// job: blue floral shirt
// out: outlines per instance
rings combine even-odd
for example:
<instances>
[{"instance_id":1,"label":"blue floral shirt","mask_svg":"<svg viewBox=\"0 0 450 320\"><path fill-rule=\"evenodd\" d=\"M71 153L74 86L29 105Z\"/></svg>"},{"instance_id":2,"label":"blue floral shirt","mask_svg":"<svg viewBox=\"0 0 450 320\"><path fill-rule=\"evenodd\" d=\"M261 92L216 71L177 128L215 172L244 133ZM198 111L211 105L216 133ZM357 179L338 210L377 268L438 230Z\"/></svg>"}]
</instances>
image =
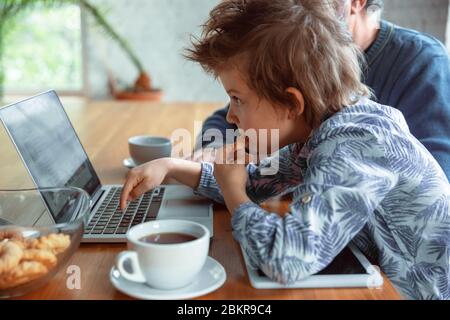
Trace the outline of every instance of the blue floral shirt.
<instances>
[{"instance_id":1,"label":"blue floral shirt","mask_svg":"<svg viewBox=\"0 0 450 320\"><path fill-rule=\"evenodd\" d=\"M261 269L271 278L279 282L288 284L318 272L327 266L341 250L351 242L361 249L371 261L376 261L381 269L404 296L410 299L450 299L449 267L450 251L450 214L449 210L450 190L448 181L442 169L423 145L411 135L403 115L395 109L364 99L355 105L345 108L324 121L318 129L313 132L305 144L297 143L281 149L278 156L266 159L258 166L251 164L247 167L249 177L247 187L247 193L252 202L245 203L235 209L232 219L233 235L240 243L253 264ZM213 166L208 163L202 163L202 172L197 192L223 204L223 197L213 175ZM288 192L294 192L289 214L283 217L263 209L257 204L270 198ZM272 161L278 161L278 172L272 175L261 175L263 169L273 165Z\"/></svg>"}]
</instances>

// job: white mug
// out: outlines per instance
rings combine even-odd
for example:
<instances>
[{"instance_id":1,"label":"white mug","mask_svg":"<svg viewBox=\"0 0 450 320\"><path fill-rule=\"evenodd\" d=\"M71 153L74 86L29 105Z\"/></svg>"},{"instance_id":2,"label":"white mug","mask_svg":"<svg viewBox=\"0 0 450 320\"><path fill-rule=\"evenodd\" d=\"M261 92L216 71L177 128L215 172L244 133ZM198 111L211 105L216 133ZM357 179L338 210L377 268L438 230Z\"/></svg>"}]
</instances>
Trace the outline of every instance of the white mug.
<instances>
[{"instance_id":1,"label":"white mug","mask_svg":"<svg viewBox=\"0 0 450 320\"><path fill-rule=\"evenodd\" d=\"M135 136L128 139L129 152L131 157L136 165L138 165L157 159L171 156L172 145L170 139L163 137L152 136L146 135L140 136Z\"/></svg>"},{"instance_id":2,"label":"white mug","mask_svg":"<svg viewBox=\"0 0 450 320\"><path fill-rule=\"evenodd\" d=\"M131 228L127 234L127 239L129 251L121 252L116 259L116 267L122 276L126 279L133 282L146 283L150 286L159 289L176 289L186 286L192 282L205 264L208 255L210 234L207 228L200 224L195 222L184 220L156 220L137 225ZM145 242L140 239L147 236L161 233L179 233L194 236L195 240L170 244L154 243ZM124 263L128 261L132 268L131 272L124 268Z\"/></svg>"}]
</instances>

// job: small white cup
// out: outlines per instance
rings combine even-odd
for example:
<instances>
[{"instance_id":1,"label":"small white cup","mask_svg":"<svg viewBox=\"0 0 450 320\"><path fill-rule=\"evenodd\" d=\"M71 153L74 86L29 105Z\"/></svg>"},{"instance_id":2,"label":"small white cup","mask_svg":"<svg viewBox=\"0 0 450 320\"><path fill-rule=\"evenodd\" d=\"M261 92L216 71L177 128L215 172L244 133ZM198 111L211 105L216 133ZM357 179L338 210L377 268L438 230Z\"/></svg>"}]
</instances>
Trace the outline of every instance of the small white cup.
<instances>
[{"instance_id":1,"label":"small white cup","mask_svg":"<svg viewBox=\"0 0 450 320\"><path fill-rule=\"evenodd\" d=\"M127 239L129 251L124 251L119 254L116 259L116 267L124 278L130 281L142 283L146 283L153 288L170 290L180 288L186 286L192 282L205 264L208 255L210 235L208 229L199 223L183 220L158 220L144 223L136 226L130 229L127 234ZM197 238L195 240L173 244L150 243L139 240L142 238L156 233L179 233L191 235ZM132 271L130 272L124 268L124 263L128 261L131 265Z\"/></svg>"},{"instance_id":2,"label":"small white cup","mask_svg":"<svg viewBox=\"0 0 450 320\"><path fill-rule=\"evenodd\" d=\"M170 139L163 137L152 136L146 135L140 136L135 136L128 139L129 152L131 157L136 165L139 165L159 158L170 157L172 147Z\"/></svg>"}]
</instances>

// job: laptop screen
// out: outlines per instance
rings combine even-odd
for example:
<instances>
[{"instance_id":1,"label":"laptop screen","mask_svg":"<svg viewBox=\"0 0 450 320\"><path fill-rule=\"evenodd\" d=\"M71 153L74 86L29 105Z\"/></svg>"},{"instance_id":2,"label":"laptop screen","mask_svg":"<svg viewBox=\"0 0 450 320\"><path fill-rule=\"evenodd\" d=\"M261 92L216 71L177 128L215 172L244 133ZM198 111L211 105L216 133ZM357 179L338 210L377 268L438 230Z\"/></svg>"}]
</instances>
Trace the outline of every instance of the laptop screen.
<instances>
[{"instance_id":1,"label":"laptop screen","mask_svg":"<svg viewBox=\"0 0 450 320\"><path fill-rule=\"evenodd\" d=\"M57 187L72 186L82 188L92 196L96 189L100 187L100 181L90 162L68 117L55 91L50 91L4 108L0 109L0 117L14 142L37 186L41 188L48 187ZM64 215L64 203L59 203L50 194L42 194L56 222L62 222L71 218Z\"/></svg>"}]
</instances>

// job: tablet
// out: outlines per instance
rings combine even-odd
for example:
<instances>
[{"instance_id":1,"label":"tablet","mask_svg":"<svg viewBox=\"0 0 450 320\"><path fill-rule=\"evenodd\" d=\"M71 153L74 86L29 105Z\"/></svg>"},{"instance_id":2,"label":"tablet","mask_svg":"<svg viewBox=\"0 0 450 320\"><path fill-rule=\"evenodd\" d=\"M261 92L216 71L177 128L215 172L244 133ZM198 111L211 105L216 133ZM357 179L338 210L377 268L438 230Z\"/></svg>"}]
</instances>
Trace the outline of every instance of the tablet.
<instances>
[{"instance_id":1,"label":"tablet","mask_svg":"<svg viewBox=\"0 0 450 320\"><path fill-rule=\"evenodd\" d=\"M327 267L318 273L289 285L284 285L270 279L260 270L252 268L248 258L241 246L245 264L251 285L255 288L259 289L302 288L328 288L351 287L370 287L372 288L381 287L383 283L383 278L378 268L372 265L356 246L350 244L343 249Z\"/></svg>"}]
</instances>

